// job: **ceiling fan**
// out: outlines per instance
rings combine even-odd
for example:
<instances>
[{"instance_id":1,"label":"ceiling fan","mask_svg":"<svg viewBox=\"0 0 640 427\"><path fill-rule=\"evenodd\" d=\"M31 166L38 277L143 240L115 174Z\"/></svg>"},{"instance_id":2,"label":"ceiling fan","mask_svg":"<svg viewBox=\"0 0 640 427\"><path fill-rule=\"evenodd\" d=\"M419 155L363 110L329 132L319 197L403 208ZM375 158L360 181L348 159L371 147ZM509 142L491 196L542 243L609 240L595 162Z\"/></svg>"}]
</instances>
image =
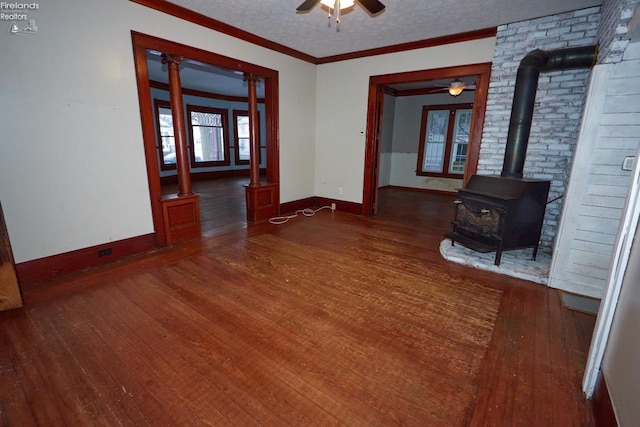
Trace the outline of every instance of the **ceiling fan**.
<instances>
[{"instance_id":1,"label":"ceiling fan","mask_svg":"<svg viewBox=\"0 0 640 427\"><path fill-rule=\"evenodd\" d=\"M455 96L453 97L460 95L465 89L474 90L476 87L475 83L471 84L467 84L457 78L447 85L439 85L443 87L438 91L448 91L450 95Z\"/></svg>"},{"instance_id":2,"label":"ceiling fan","mask_svg":"<svg viewBox=\"0 0 640 427\"><path fill-rule=\"evenodd\" d=\"M375 15L381 12L385 9L385 5L378 0L356 0L370 15ZM322 0L323 4L327 6L331 9L338 11L345 8L350 7L354 4L354 0L343 0L342 2L339 0ZM296 8L296 12L304 13L308 12L316 6L321 0L306 0Z\"/></svg>"}]
</instances>

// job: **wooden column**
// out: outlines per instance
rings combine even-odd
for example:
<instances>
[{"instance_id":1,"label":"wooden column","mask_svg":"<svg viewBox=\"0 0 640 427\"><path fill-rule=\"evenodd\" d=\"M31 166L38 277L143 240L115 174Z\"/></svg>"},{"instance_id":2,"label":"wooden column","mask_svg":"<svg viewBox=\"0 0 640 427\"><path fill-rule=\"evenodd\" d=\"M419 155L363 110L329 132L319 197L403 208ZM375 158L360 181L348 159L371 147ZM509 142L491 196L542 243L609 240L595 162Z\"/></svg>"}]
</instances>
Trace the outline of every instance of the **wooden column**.
<instances>
[{"instance_id":1,"label":"wooden column","mask_svg":"<svg viewBox=\"0 0 640 427\"><path fill-rule=\"evenodd\" d=\"M258 136L259 132L259 119L257 107L257 95L256 84L260 81L260 77L254 74L248 73L244 73L244 79L248 84L249 128L250 150L250 183L246 188L246 196L247 220L256 222L266 220L276 215L278 210L278 202L276 199L277 184L262 184L260 181L260 174L259 163L260 157L259 153L260 149Z\"/></svg>"},{"instance_id":2,"label":"wooden column","mask_svg":"<svg viewBox=\"0 0 640 427\"><path fill-rule=\"evenodd\" d=\"M162 54L162 63L168 65L170 97L174 131L174 138L176 153L176 165L178 181L178 194L163 196L161 200L163 211L164 230L167 243L171 244L199 237L201 233L201 226L199 206L199 195L193 193L191 186L189 163L189 157L186 134L186 128L179 65L184 58L176 55Z\"/></svg>"},{"instance_id":3,"label":"wooden column","mask_svg":"<svg viewBox=\"0 0 640 427\"><path fill-rule=\"evenodd\" d=\"M250 154L250 186L256 186L260 184L259 165L259 150L260 150L258 137L259 129L259 123L257 105L257 94L256 85L259 80L260 82L260 77L249 73L244 73L244 79L248 84L248 102L249 124Z\"/></svg>"},{"instance_id":4,"label":"wooden column","mask_svg":"<svg viewBox=\"0 0 640 427\"><path fill-rule=\"evenodd\" d=\"M170 97L174 131L174 137L176 153L176 164L178 179L178 185L179 189L178 196L183 196L192 195L189 168L189 159L187 143L184 110L180 77L179 65L184 58L180 56L166 54L162 54L162 63L168 65Z\"/></svg>"}]
</instances>

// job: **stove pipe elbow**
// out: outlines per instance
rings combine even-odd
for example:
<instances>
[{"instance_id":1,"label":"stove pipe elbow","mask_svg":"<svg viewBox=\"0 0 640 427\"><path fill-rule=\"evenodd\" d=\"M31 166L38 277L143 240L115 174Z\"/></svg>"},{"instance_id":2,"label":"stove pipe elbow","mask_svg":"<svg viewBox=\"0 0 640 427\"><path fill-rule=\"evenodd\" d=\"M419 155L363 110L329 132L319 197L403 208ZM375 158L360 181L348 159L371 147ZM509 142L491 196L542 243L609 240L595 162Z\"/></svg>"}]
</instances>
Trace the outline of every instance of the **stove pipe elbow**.
<instances>
[{"instance_id":1,"label":"stove pipe elbow","mask_svg":"<svg viewBox=\"0 0 640 427\"><path fill-rule=\"evenodd\" d=\"M542 72L568 69L591 68L595 63L597 56L597 45L556 50L547 52L537 49L530 52L522 59L517 72L512 109L507 138L505 154L501 177L522 178L529 136L531 127L539 75Z\"/></svg>"}]
</instances>

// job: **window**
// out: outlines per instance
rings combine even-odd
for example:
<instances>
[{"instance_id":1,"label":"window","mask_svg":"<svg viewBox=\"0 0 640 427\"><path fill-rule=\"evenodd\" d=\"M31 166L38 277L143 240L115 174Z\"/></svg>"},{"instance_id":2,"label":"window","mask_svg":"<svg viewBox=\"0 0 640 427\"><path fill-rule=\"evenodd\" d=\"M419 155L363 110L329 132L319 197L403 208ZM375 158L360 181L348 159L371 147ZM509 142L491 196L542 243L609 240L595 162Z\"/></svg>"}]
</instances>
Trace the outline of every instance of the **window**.
<instances>
[{"instance_id":1,"label":"window","mask_svg":"<svg viewBox=\"0 0 640 427\"><path fill-rule=\"evenodd\" d=\"M176 165L175 143L174 136L173 121L170 103L167 101L156 99L154 101L158 126L157 125L158 133L156 146L159 152L160 164L162 170L175 169Z\"/></svg>"},{"instance_id":2,"label":"window","mask_svg":"<svg viewBox=\"0 0 640 427\"><path fill-rule=\"evenodd\" d=\"M229 154L228 125L227 110L199 106L187 105L187 116L190 124L189 128L191 145L190 149L191 163L193 167L220 166L230 164Z\"/></svg>"},{"instance_id":3,"label":"window","mask_svg":"<svg viewBox=\"0 0 640 427\"><path fill-rule=\"evenodd\" d=\"M249 164L250 156L250 135L248 110L234 110L233 114L235 126L235 135L234 139L235 145L235 164ZM257 133L258 142L258 146L260 146L260 132ZM259 115L258 117L258 123L260 122Z\"/></svg>"},{"instance_id":4,"label":"window","mask_svg":"<svg viewBox=\"0 0 640 427\"><path fill-rule=\"evenodd\" d=\"M457 104L459 105L429 106L423 107L418 158L417 175L460 178L464 171L468 144L471 127L472 111L472 104Z\"/></svg>"}]
</instances>

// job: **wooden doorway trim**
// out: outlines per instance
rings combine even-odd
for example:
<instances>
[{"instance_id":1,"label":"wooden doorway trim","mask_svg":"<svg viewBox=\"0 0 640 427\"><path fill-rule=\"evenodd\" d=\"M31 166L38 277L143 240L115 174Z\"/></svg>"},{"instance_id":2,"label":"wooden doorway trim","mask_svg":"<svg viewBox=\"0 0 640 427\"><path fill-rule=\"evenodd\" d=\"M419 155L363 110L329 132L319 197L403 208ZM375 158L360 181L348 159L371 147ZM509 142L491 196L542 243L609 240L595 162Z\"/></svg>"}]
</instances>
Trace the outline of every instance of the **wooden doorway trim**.
<instances>
[{"instance_id":1,"label":"wooden doorway trim","mask_svg":"<svg viewBox=\"0 0 640 427\"><path fill-rule=\"evenodd\" d=\"M23 307L24 303L22 293L11 246L4 216L1 203L0 204L0 311Z\"/></svg>"},{"instance_id":2,"label":"wooden doorway trim","mask_svg":"<svg viewBox=\"0 0 640 427\"><path fill-rule=\"evenodd\" d=\"M265 94L266 138L267 138L266 151L267 182L275 185L275 199L279 205L279 176L278 83L278 71L182 44L132 31L132 40L141 119L152 215L157 245L161 247L168 244L166 235L161 202L162 195L156 147L156 132L154 126L154 112L152 103L146 53L147 49L180 56L212 65L247 73L258 75L264 78Z\"/></svg>"},{"instance_id":3,"label":"wooden doorway trim","mask_svg":"<svg viewBox=\"0 0 640 427\"><path fill-rule=\"evenodd\" d=\"M475 75L477 77L472 118L471 131L463 180L465 184L472 175L476 173L487 101L491 67L491 63L480 63L475 64L375 76L371 76L369 83L365 157L362 214L366 216L374 215L377 202L378 182L378 174L380 158L380 139L383 97L385 92L385 87L393 84L425 81Z\"/></svg>"}]
</instances>

